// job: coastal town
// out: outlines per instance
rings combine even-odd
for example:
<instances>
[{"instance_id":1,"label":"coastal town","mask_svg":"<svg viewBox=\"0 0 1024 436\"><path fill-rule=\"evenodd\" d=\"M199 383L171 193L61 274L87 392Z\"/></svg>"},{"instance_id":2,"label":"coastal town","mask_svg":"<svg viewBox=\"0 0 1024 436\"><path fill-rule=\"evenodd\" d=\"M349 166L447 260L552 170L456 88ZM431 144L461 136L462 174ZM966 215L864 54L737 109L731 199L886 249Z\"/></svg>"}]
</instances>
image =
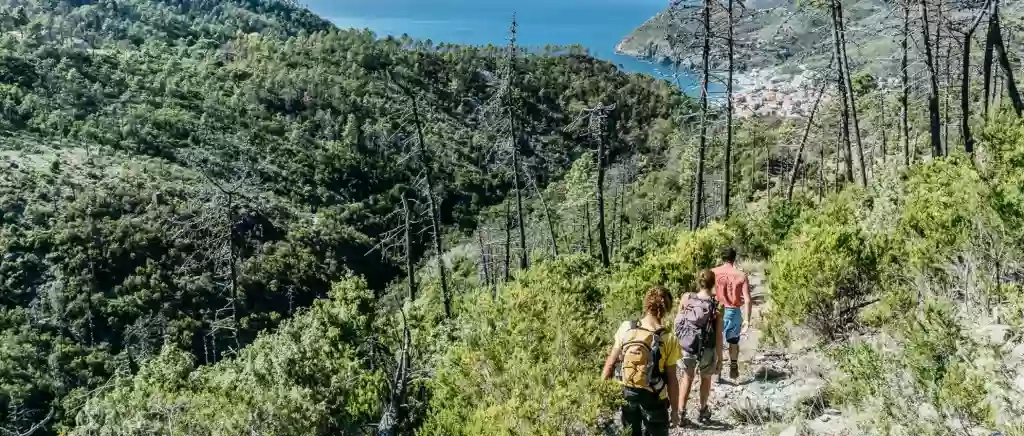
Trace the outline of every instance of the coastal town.
<instances>
[{"instance_id":1,"label":"coastal town","mask_svg":"<svg viewBox=\"0 0 1024 436\"><path fill-rule=\"evenodd\" d=\"M759 117L802 118L809 116L815 103L820 82L820 74L816 71L804 69L798 74L790 75L779 74L771 69L753 69L748 72L737 76L733 96L734 116L738 118ZM827 91L822 97L822 105L831 100Z\"/></svg>"}]
</instances>

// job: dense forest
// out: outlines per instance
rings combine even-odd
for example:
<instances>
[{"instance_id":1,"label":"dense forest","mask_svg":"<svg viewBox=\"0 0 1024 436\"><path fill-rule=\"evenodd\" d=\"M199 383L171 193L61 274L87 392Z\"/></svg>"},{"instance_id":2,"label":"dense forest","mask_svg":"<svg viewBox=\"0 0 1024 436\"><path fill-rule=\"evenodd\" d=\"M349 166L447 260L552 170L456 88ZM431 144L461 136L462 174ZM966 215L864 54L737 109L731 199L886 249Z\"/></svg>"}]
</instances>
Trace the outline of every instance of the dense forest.
<instances>
[{"instance_id":1,"label":"dense forest","mask_svg":"<svg viewBox=\"0 0 1024 436\"><path fill-rule=\"evenodd\" d=\"M0 13L0 435L276 434L577 435L616 432L617 387L599 380L599 370L616 324L639 313L640 297L654 283L682 293L722 245L733 244L747 259L763 261L772 289L767 317L757 321L769 345L783 351L799 334L815 338L828 383L813 398L863 417L866 434L961 434L959 427L1024 435L1024 386L1014 381L1024 370L1021 240L1024 236L1024 136L1012 73L1019 60L1001 44L992 51L1009 66L985 73L984 94L966 70L964 109L938 117L933 101L960 97L960 85L947 73L941 88L926 83L889 88L890 80L858 71L856 53L846 55L840 2L813 7L832 12L836 52L855 61L831 63L812 84L819 92L809 119L733 118L731 108L708 97L711 57L724 54L722 18L733 14L707 1L704 30L671 41L704 41L703 95L687 98L671 82L623 72L577 47L519 48L513 16L507 46L460 46L339 28L294 3L282 0L1 0ZM770 425L812 418L814 407L794 415L730 413L762 435ZM995 346L973 338L974 323L1005 327L1008 332ZM947 28L953 23L914 21L901 15L904 34ZM921 403L936 411L910 420L905 411ZM999 29L998 12L971 20ZM958 57L946 30L943 60Z\"/></svg>"}]
</instances>

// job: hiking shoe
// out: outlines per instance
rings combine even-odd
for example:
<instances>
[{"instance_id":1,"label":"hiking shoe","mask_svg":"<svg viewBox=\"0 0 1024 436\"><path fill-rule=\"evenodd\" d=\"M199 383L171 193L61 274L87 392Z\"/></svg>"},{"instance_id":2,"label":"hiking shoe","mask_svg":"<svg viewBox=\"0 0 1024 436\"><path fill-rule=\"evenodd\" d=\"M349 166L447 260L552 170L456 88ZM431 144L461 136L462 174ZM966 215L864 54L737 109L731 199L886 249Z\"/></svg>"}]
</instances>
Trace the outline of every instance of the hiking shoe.
<instances>
[{"instance_id":1,"label":"hiking shoe","mask_svg":"<svg viewBox=\"0 0 1024 436\"><path fill-rule=\"evenodd\" d=\"M733 380L737 380L739 376L739 373L738 362L734 361L730 361L730 370L729 374L731 379Z\"/></svg>"},{"instance_id":2,"label":"hiking shoe","mask_svg":"<svg viewBox=\"0 0 1024 436\"><path fill-rule=\"evenodd\" d=\"M705 406L700 409L698 419L700 423L704 424L708 423L711 419L711 413L709 407Z\"/></svg>"}]
</instances>

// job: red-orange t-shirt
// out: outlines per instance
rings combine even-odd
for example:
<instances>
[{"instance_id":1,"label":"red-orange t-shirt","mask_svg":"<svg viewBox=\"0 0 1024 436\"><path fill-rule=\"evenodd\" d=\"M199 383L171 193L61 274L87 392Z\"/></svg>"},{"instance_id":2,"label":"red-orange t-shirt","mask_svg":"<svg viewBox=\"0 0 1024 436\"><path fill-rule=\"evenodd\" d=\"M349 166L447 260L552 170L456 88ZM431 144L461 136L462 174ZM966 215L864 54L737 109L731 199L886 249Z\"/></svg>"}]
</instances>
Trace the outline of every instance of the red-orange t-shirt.
<instances>
[{"instance_id":1,"label":"red-orange t-shirt","mask_svg":"<svg viewBox=\"0 0 1024 436\"><path fill-rule=\"evenodd\" d=\"M745 291L749 292L747 276L744 272L727 263L712 269L716 277L715 292L716 298L728 308L738 308L742 305Z\"/></svg>"}]
</instances>

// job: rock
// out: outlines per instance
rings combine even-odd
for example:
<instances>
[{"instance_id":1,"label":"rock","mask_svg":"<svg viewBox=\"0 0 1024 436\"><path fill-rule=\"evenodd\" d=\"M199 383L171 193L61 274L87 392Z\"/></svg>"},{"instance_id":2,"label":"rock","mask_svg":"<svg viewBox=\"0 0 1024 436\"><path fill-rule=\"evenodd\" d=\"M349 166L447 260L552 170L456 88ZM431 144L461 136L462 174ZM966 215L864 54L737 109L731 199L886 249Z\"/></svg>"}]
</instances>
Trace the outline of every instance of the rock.
<instances>
[{"instance_id":1,"label":"rock","mask_svg":"<svg viewBox=\"0 0 1024 436\"><path fill-rule=\"evenodd\" d=\"M837 409L831 408L827 408L824 412L826 415L837 416L841 415L841 412Z\"/></svg>"},{"instance_id":2,"label":"rock","mask_svg":"<svg viewBox=\"0 0 1024 436\"><path fill-rule=\"evenodd\" d=\"M936 408L932 404L928 403L923 403L918 406L918 417L922 420L928 421L935 420L939 419L939 414Z\"/></svg>"},{"instance_id":3,"label":"rock","mask_svg":"<svg viewBox=\"0 0 1024 436\"><path fill-rule=\"evenodd\" d=\"M989 324L991 325L986 325L976 330L980 340L994 346L1001 346L1006 343L1011 327L1007 325L999 324Z\"/></svg>"},{"instance_id":4,"label":"rock","mask_svg":"<svg viewBox=\"0 0 1024 436\"><path fill-rule=\"evenodd\" d=\"M779 433L779 436L797 436L799 431L797 427L795 426L791 426Z\"/></svg>"}]
</instances>

